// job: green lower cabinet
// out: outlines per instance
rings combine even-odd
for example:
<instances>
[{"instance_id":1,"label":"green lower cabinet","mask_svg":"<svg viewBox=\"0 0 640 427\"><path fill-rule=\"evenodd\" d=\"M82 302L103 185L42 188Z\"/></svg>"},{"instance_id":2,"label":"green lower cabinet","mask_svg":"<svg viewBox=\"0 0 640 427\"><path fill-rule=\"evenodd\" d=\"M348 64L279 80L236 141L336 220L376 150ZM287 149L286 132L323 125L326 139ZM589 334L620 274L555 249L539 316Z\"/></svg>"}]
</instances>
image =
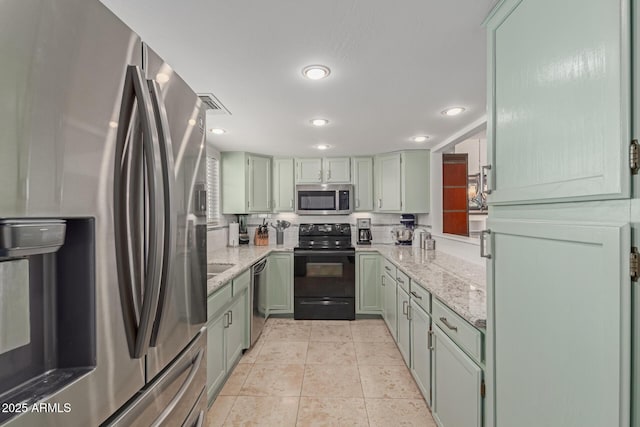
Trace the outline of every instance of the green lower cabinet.
<instances>
[{"instance_id":1,"label":"green lower cabinet","mask_svg":"<svg viewBox=\"0 0 640 427\"><path fill-rule=\"evenodd\" d=\"M397 300L397 284L394 278L385 272L382 276L383 308L383 318L386 323L389 330L394 339L397 340L397 306L396 308Z\"/></svg>"},{"instance_id":2,"label":"green lower cabinet","mask_svg":"<svg viewBox=\"0 0 640 427\"><path fill-rule=\"evenodd\" d=\"M294 275L293 268L293 253L276 253L269 255L267 265L267 308L269 314L279 313L282 314L289 314L293 313L293 279Z\"/></svg>"},{"instance_id":3,"label":"green lower cabinet","mask_svg":"<svg viewBox=\"0 0 640 427\"><path fill-rule=\"evenodd\" d=\"M210 404L216 392L225 380L227 371L227 362L225 342L227 314L223 312L221 315L207 324L207 396Z\"/></svg>"},{"instance_id":4,"label":"green lower cabinet","mask_svg":"<svg viewBox=\"0 0 640 427\"><path fill-rule=\"evenodd\" d=\"M357 314L380 314L382 310L382 292L380 268L380 256L376 254L361 253L356 255L357 270L356 285L357 302L356 311Z\"/></svg>"},{"instance_id":5,"label":"green lower cabinet","mask_svg":"<svg viewBox=\"0 0 640 427\"><path fill-rule=\"evenodd\" d=\"M481 395L482 377L482 369L477 365L450 339L436 326L434 326L433 345L433 390L432 413L439 427L482 427L482 399ZM523 418L528 415L522 414Z\"/></svg>"},{"instance_id":6,"label":"green lower cabinet","mask_svg":"<svg viewBox=\"0 0 640 427\"><path fill-rule=\"evenodd\" d=\"M226 347L226 358L228 368L232 367L236 361L242 354L242 350L247 347L245 344L246 340L247 306L248 293L245 289L228 310L228 319Z\"/></svg>"},{"instance_id":7,"label":"green lower cabinet","mask_svg":"<svg viewBox=\"0 0 640 427\"><path fill-rule=\"evenodd\" d=\"M430 345L431 337L431 320L430 315L423 310L413 299L411 302L411 319L410 342L411 364L411 371L416 382L428 405L431 406L431 350Z\"/></svg>"},{"instance_id":8,"label":"green lower cabinet","mask_svg":"<svg viewBox=\"0 0 640 427\"><path fill-rule=\"evenodd\" d=\"M407 366L411 367L410 352L410 309L409 304L410 300L409 296L402 287L398 286L397 289L397 344Z\"/></svg>"}]
</instances>

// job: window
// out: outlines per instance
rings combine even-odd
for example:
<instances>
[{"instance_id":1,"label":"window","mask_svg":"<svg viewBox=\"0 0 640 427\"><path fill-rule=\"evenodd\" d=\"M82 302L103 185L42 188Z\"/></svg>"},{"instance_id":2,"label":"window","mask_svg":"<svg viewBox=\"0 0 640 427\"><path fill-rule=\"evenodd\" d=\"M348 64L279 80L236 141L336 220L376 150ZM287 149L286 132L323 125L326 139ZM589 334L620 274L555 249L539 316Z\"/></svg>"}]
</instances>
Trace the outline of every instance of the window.
<instances>
[{"instance_id":1,"label":"window","mask_svg":"<svg viewBox=\"0 0 640 427\"><path fill-rule=\"evenodd\" d=\"M211 225L217 225L220 220L220 195L219 160L211 156L207 156L206 164L207 182L207 223Z\"/></svg>"}]
</instances>

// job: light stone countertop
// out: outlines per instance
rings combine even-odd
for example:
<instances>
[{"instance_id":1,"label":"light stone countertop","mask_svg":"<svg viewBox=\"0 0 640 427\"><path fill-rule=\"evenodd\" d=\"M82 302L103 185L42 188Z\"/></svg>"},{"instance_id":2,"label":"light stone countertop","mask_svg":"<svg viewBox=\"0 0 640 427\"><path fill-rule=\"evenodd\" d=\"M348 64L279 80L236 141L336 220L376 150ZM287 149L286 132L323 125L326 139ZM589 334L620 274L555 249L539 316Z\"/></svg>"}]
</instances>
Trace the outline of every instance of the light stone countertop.
<instances>
[{"instance_id":1,"label":"light stone countertop","mask_svg":"<svg viewBox=\"0 0 640 427\"><path fill-rule=\"evenodd\" d=\"M482 329L486 329L486 288L484 267L440 251L428 251L408 246L398 246L390 244L379 244L366 247L356 246L356 252L377 251L406 273L412 280L417 282L434 296L475 327ZM226 263L236 265L208 280L206 293L211 294L265 256L274 251L293 252L293 247L271 245L265 246L244 245L236 248L226 247L208 254L208 263Z\"/></svg>"}]
</instances>

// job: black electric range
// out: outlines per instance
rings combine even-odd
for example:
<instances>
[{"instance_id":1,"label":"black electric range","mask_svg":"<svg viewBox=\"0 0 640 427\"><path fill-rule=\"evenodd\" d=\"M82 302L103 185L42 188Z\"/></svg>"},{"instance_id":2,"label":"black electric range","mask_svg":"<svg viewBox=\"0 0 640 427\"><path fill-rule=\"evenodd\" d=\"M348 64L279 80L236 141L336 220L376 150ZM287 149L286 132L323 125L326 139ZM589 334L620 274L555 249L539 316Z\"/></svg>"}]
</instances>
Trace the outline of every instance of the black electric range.
<instances>
[{"instance_id":1,"label":"black electric range","mask_svg":"<svg viewBox=\"0 0 640 427\"><path fill-rule=\"evenodd\" d=\"M355 249L352 244L350 224L301 224L299 228L299 241L298 246L294 248L294 319L333 320L355 320Z\"/></svg>"}]
</instances>

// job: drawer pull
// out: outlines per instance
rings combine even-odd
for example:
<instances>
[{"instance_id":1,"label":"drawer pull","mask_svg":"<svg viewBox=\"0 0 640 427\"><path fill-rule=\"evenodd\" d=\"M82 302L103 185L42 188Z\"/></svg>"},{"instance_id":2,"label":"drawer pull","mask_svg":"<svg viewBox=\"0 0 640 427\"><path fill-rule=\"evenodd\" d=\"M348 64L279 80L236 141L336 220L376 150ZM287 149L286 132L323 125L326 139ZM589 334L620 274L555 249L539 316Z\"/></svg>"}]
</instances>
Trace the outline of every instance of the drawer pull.
<instances>
[{"instance_id":1,"label":"drawer pull","mask_svg":"<svg viewBox=\"0 0 640 427\"><path fill-rule=\"evenodd\" d=\"M230 309L229 314L229 325L232 325L233 323L233 313Z\"/></svg>"},{"instance_id":2,"label":"drawer pull","mask_svg":"<svg viewBox=\"0 0 640 427\"><path fill-rule=\"evenodd\" d=\"M390 269L389 267L385 265L385 270L390 271L391 271L391 267Z\"/></svg>"},{"instance_id":3,"label":"drawer pull","mask_svg":"<svg viewBox=\"0 0 640 427\"><path fill-rule=\"evenodd\" d=\"M403 301L403 307L402 311L404 315L407 315L407 301Z\"/></svg>"},{"instance_id":4,"label":"drawer pull","mask_svg":"<svg viewBox=\"0 0 640 427\"><path fill-rule=\"evenodd\" d=\"M404 282L400 277L396 277L396 280L400 283L404 284Z\"/></svg>"},{"instance_id":5,"label":"drawer pull","mask_svg":"<svg viewBox=\"0 0 640 427\"><path fill-rule=\"evenodd\" d=\"M407 318L408 320L412 320L411 310L412 308L409 304L407 307Z\"/></svg>"},{"instance_id":6,"label":"drawer pull","mask_svg":"<svg viewBox=\"0 0 640 427\"><path fill-rule=\"evenodd\" d=\"M458 332L457 331L457 327L450 324L447 319L446 317L440 317L440 321L451 330Z\"/></svg>"},{"instance_id":7,"label":"drawer pull","mask_svg":"<svg viewBox=\"0 0 640 427\"><path fill-rule=\"evenodd\" d=\"M428 349L430 350L434 350L433 342L433 338L432 338L434 333L430 328L428 332Z\"/></svg>"},{"instance_id":8,"label":"drawer pull","mask_svg":"<svg viewBox=\"0 0 640 427\"><path fill-rule=\"evenodd\" d=\"M422 300L422 296L418 295L415 291L411 291L410 294L417 299Z\"/></svg>"}]
</instances>

